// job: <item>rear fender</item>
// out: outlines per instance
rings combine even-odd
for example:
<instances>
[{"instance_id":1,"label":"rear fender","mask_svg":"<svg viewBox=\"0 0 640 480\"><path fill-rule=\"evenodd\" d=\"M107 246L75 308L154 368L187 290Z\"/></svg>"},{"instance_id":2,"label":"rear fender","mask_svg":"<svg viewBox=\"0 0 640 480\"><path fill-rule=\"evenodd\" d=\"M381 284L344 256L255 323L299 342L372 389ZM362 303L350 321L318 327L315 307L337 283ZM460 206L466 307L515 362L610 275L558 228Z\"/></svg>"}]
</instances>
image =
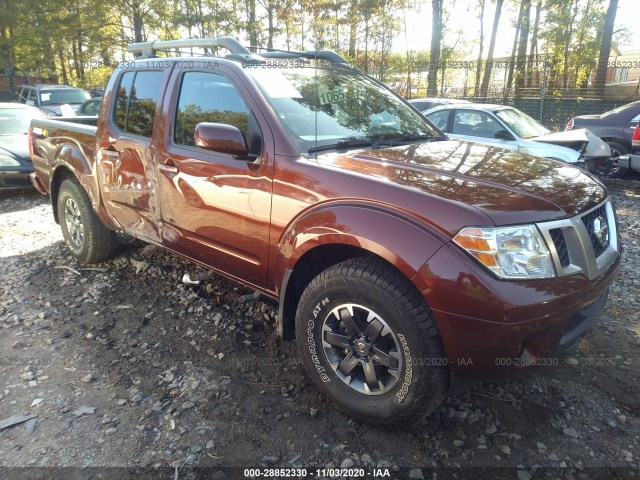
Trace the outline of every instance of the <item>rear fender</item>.
<instances>
[{"instance_id":1,"label":"rear fender","mask_svg":"<svg viewBox=\"0 0 640 480\"><path fill-rule=\"evenodd\" d=\"M58 193L60 185L65 177L71 176L75 177L85 190L90 198L93 207L99 217L106 227L112 229L119 228L111 220L103 206L97 181L96 172L93 171L92 165L87 159L81 149L74 145L70 144L65 144L58 147L53 153L51 157L51 173L49 189L51 193L51 199L55 220L59 223L56 206Z\"/></svg>"}]
</instances>

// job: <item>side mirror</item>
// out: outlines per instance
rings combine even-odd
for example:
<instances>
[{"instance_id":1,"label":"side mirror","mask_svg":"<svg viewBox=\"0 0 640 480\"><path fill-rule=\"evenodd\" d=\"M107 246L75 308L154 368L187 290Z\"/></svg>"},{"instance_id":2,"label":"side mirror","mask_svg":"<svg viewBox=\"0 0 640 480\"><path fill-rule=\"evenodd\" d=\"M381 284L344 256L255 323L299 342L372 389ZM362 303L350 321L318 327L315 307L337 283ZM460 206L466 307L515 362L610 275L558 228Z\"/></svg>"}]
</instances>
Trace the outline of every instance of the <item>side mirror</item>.
<instances>
[{"instance_id":1,"label":"side mirror","mask_svg":"<svg viewBox=\"0 0 640 480\"><path fill-rule=\"evenodd\" d=\"M237 127L226 124L203 122L196 125L194 133L195 146L208 150L233 155L235 159L244 160L255 160L256 155L250 155L246 141L242 133Z\"/></svg>"},{"instance_id":2,"label":"side mirror","mask_svg":"<svg viewBox=\"0 0 640 480\"><path fill-rule=\"evenodd\" d=\"M514 141L515 139L508 131L504 130L498 130L494 135L495 138L498 139L510 141Z\"/></svg>"}]
</instances>

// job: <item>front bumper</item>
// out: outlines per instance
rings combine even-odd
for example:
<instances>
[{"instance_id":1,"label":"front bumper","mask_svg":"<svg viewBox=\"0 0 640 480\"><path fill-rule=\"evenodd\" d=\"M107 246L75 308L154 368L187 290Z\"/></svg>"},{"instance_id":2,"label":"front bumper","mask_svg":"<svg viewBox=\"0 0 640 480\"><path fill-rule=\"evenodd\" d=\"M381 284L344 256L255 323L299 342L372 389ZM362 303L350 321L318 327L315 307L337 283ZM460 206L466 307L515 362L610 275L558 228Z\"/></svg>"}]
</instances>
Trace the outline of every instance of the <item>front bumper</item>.
<instances>
[{"instance_id":1,"label":"front bumper","mask_svg":"<svg viewBox=\"0 0 640 480\"><path fill-rule=\"evenodd\" d=\"M636 152L634 149L634 154L624 155L611 159L618 165L624 168L635 171L640 172L640 151Z\"/></svg>"},{"instance_id":2,"label":"front bumper","mask_svg":"<svg viewBox=\"0 0 640 480\"><path fill-rule=\"evenodd\" d=\"M18 167L12 168L0 169L0 190L21 189L27 188L31 185L29 176L33 169L29 167Z\"/></svg>"},{"instance_id":3,"label":"front bumper","mask_svg":"<svg viewBox=\"0 0 640 480\"><path fill-rule=\"evenodd\" d=\"M581 274L550 279L522 281L504 281L491 276L486 270L453 245L445 245L431 258L414 279L431 308L442 338L449 368L456 375L481 379L495 379L512 375L535 366L552 366L558 364L557 354L575 347L596 322L606 303L609 289L620 261L620 251L610 266L597 277L590 280Z\"/></svg>"}]
</instances>

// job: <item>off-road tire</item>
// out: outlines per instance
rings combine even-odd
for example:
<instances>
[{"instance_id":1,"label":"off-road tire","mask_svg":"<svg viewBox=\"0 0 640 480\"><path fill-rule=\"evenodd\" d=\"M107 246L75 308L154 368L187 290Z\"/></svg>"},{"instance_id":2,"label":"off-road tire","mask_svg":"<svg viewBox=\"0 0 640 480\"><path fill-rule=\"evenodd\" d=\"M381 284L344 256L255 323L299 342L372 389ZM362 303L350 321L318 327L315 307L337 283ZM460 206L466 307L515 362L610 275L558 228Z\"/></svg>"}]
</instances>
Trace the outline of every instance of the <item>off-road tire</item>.
<instances>
[{"instance_id":1,"label":"off-road tire","mask_svg":"<svg viewBox=\"0 0 640 480\"><path fill-rule=\"evenodd\" d=\"M363 422L388 428L403 426L427 416L439 406L447 394L449 379L449 372L441 339L430 310L421 294L402 274L383 262L373 259L352 259L328 268L311 281L302 294L296 313L296 330L297 344L305 367L316 387L343 411ZM351 330L344 330L344 337L339 330L358 317L359 325L372 327L376 319L388 326L387 335L378 334L378 341L399 348L386 351L396 356L401 362L376 363L374 379L387 380L388 389L367 390L371 377L366 380L365 365L371 368L366 359L379 354L371 339L365 335L369 329L361 328L360 343L354 343L353 351L348 354L349 348L336 347L323 342L332 333L331 342L340 337L342 343ZM350 356L349 363L356 357L362 362L346 375L342 372L341 355ZM370 346L369 356L361 357L359 348L364 348L363 343ZM346 305L351 305L352 317ZM345 377L350 377L350 384L346 383ZM359 375L362 380L352 380ZM391 364L395 369L384 367Z\"/></svg>"},{"instance_id":2,"label":"off-road tire","mask_svg":"<svg viewBox=\"0 0 640 480\"><path fill-rule=\"evenodd\" d=\"M75 179L66 179L61 184L57 200L57 207L58 217L64 238L72 256L76 258L80 264L100 263L112 257L116 246L116 236L115 232L105 227L94 211L87 193Z\"/></svg>"}]
</instances>

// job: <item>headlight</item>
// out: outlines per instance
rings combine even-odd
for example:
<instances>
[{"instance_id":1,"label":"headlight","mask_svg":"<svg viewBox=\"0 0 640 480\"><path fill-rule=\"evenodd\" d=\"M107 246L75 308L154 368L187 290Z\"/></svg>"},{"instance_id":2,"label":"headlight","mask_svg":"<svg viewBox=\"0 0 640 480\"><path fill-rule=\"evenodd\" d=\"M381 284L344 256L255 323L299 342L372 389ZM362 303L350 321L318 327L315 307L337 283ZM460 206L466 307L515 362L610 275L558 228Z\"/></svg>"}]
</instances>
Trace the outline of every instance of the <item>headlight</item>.
<instances>
[{"instance_id":1,"label":"headlight","mask_svg":"<svg viewBox=\"0 0 640 480\"><path fill-rule=\"evenodd\" d=\"M20 166L20 163L14 158L7 155L0 155L0 167L11 167Z\"/></svg>"},{"instance_id":2,"label":"headlight","mask_svg":"<svg viewBox=\"0 0 640 480\"><path fill-rule=\"evenodd\" d=\"M549 250L535 225L524 225L513 227L465 227L454 238L454 242L471 254L482 264L501 278L510 279L551 278L556 276Z\"/></svg>"}]
</instances>

